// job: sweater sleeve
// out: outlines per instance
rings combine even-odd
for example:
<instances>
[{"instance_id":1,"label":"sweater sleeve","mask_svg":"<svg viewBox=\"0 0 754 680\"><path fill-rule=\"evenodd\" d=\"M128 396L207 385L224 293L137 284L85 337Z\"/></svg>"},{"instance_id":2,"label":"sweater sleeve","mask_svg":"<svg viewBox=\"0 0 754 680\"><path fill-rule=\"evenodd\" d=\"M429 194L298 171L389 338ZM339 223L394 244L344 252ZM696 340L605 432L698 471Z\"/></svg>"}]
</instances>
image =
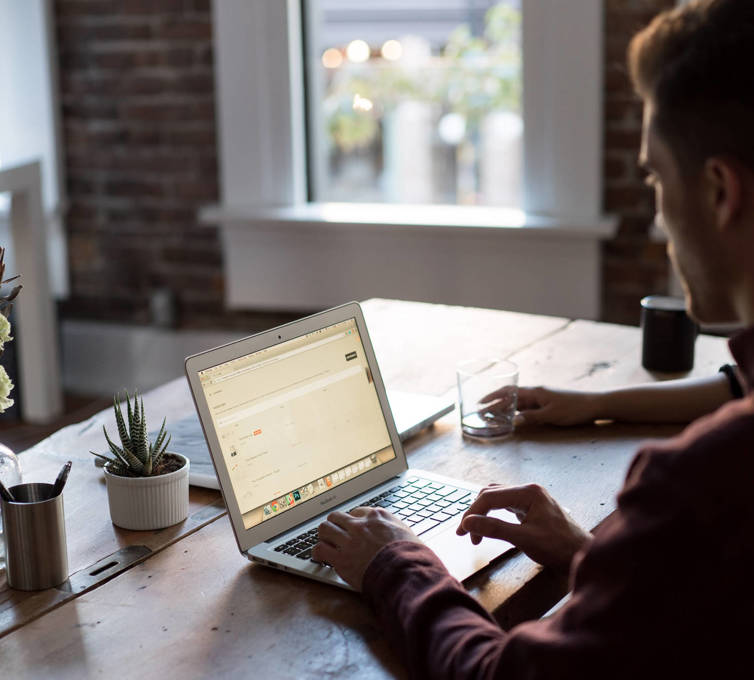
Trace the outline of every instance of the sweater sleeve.
<instances>
[{"instance_id":1,"label":"sweater sleeve","mask_svg":"<svg viewBox=\"0 0 754 680\"><path fill-rule=\"evenodd\" d=\"M411 676L416 678L437 677L479 678L492 677L506 634L500 629L487 612L449 573L433 552L425 546L415 542L403 541L386 545L375 557L365 573L363 590L382 623L391 642L408 664Z\"/></svg>"}]
</instances>

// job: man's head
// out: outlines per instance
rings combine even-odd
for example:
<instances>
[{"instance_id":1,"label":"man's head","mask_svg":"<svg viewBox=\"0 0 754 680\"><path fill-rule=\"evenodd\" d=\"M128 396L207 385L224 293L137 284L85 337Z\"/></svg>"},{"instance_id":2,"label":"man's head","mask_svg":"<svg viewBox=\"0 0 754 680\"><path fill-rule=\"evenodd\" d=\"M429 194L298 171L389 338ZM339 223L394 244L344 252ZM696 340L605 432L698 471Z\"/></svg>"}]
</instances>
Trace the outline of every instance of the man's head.
<instances>
[{"instance_id":1,"label":"man's head","mask_svg":"<svg viewBox=\"0 0 754 680\"><path fill-rule=\"evenodd\" d=\"M754 0L698 0L658 16L652 23L634 38L629 49L629 65L635 88L644 100L645 108L641 162L648 171L650 184L655 185L659 218L670 236L670 254L687 291L687 305L692 315L703 322L724 322L740 319L754 324Z\"/></svg>"}]
</instances>

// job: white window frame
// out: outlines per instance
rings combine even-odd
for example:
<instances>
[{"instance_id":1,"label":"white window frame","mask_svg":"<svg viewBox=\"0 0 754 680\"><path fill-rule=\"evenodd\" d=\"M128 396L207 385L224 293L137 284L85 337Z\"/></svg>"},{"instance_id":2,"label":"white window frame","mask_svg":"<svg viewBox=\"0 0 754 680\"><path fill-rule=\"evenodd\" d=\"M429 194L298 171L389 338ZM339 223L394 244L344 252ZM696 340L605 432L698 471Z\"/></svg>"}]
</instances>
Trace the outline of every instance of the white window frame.
<instances>
[{"instance_id":1,"label":"white window frame","mask_svg":"<svg viewBox=\"0 0 754 680\"><path fill-rule=\"evenodd\" d=\"M62 218L65 201L61 145L61 127L58 88L57 53L52 0L0 0L0 43L3 51L0 60L0 171L20 167L38 160L41 166L42 203L45 226L50 284L53 295L61 299L68 294L68 277L66 243ZM10 235L7 200L0 207L0 243ZM11 244L8 255L12 258L14 248Z\"/></svg>"},{"instance_id":2,"label":"white window frame","mask_svg":"<svg viewBox=\"0 0 754 680\"><path fill-rule=\"evenodd\" d=\"M226 273L226 303L231 307L302 309L322 307L359 296L385 295L459 304L482 304L526 311L595 318L599 315L600 287L599 240L613 236L617 221L602 214L602 132L603 8L601 0L522 0L523 18L524 200L523 211L471 207L448 211L445 219L433 220L438 211L424 206L376 206L306 203L307 192L301 8L298 0L213 0L221 205L206 208L201 219L222 226ZM355 258L366 244L386 254L414 246L417 272L385 272L384 262L364 259L345 268L354 271L327 278L339 239L318 238L334 229L351 244ZM527 288L515 272L509 281L479 275L479 265L491 248L504 260L506 249L527 262L520 274L541 278L541 285ZM319 277L291 278L290 262L326 268ZM448 250L461 257L458 236L468 238L471 228L477 246L459 260L448 258ZM453 285L438 276L438 267L446 274L450 261L454 270ZM264 253L265 260L249 266L251 252ZM497 281L495 298L481 293Z\"/></svg>"}]
</instances>

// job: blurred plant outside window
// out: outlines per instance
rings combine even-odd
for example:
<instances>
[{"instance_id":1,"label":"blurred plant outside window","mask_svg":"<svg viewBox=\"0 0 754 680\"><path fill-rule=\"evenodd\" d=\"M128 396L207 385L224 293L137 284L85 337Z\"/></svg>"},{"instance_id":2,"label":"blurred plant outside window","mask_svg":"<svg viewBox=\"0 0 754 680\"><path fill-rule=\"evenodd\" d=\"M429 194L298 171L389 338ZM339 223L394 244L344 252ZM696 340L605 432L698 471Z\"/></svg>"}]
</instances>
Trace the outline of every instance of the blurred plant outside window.
<instances>
[{"instance_id":1,"label":"blurred plant outside window","mask_svg":"<svg viewBox=\"0 0 754 680\"><path fill-rule=\"evenodd\" d=\"M404 0L400 2L362 0L356 13L342 0L316 0L312 3L314 26L309 57L318 63L309 65L309 73L316 78L315 97L310 97L310 128L317 201L521 206L523 120L521 112L522 73L520 0Z\"/></svg>"}]
</instances>

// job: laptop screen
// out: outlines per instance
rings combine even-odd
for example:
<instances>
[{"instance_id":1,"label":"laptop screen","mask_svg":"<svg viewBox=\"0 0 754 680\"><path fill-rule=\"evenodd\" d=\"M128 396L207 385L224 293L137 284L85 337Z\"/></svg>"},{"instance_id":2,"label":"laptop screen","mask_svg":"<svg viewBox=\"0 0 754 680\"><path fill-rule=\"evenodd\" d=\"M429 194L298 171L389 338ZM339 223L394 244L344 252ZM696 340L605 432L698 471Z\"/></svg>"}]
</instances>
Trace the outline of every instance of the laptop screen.
<instances>
[{"instance_id":1,"label":"laptop screen","mask_svg":"<svg viewBox=\"0 0 754 680\"><path fill-rule=\"evenodd\" d=\"M389 435L355 319L350 319L201 371L198 375L218 438L222 454L246 529L254 526L395 458Z\"/></svg>"}]
</instances>

